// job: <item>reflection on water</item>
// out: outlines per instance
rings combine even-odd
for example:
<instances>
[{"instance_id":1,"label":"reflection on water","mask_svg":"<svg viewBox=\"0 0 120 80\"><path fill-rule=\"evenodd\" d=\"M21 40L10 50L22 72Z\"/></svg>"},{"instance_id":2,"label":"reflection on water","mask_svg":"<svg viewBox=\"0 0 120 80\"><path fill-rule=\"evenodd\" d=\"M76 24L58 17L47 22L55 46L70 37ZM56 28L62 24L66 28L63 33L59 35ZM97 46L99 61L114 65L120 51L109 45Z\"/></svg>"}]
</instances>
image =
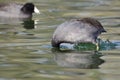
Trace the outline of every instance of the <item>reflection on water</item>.
<instances>
[{"instance_id":1,"label":"reflection on water","mask_svg":"<svg viewBox=\"0 0 120 80\"><path fill-rule=\"evenodd\" d=\"M63 51L65 50L61 51L62 50L58 51L53 51L53 52L55 55L55 61L59 66L66 67L77 68L90 69L99 68L99 64L100 65L105 61L99 58L103 55L101 53L95 52L87 52L73 51L67 50L69 51Z\"/></svg>"},{"instance_id":2,"label":"reflection on water","mask_svg":"<svg viewBox=\"0 0 120 80\"><path fill-rule=\"evenodd\" d=\"M16 1L20 3L31 2L33 2L42 13L41 15L37 15L35 14L32 19L20 19L0 18L0 80L112 80L119 79L120 77L120 43L120 16L119 18L120 12L120 0L13 0L11 1ZM101 50L97 52L96 53L93 49L88 51L88 50L83 49L75 50L71 47L74 47L69 45L67 46L71 49L67 50L60 50L52 49L51 42L51 38L54 31L58 25L64 22L69 19L74 18L80 18L83 17L91 17L95 18L101 22L104 27L107 31L107 33L100 35L100 39L102 39L103 43L101 46ZM0 2L8 2L8 0L0 0ZM87 47L91 48L91 47L87 45Z\"/></svg>"},{"instance_id":3,"label":"reflection on water","mask_svg":"<svg viewBox=\"0 0 120 80\"><path fill-rule=\"evenodd\" d=\"M36 20L28 19L29 20L24 20L23 23L23 27L26 29L35 29L36 28L35 24L38 22Z\"/></svg>"},{"instance_id":4,"label":"reflection on water","mask_svg":"<svg viewBox=\"0 0 120 80\"><path fill-rule=\"evenodd\" d=\"M10 18L0 17L0 24L6 24L13 25L17 25L24 22L25 21L31 20L31 18Z\"/></svg>"},{"instance_id":5,"label":"reflection on water","mask_svg":"<svg viewBox=\"0 0 120 80\"><path fill-rule=\"evenodd\" d=\"M37 21L30 19L32 18L23 18L25 19L21 18L6 18L0 17L0 24L6 24L13 25L17 25L22 23L23 27L26 29L34 29L35 27L35 22Z\"/></svg>"}]
</instances>

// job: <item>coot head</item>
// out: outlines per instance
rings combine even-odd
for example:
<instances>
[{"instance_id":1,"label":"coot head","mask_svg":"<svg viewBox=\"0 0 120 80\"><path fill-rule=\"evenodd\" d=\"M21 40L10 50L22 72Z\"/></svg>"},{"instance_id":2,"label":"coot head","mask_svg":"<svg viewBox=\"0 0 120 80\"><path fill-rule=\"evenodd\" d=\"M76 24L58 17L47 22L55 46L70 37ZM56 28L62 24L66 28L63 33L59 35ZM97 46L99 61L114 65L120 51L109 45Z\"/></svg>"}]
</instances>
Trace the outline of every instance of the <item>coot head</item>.
<instances>
[{"instance_id":1,"label":"coot head","mask_svg":"<svg viewBox=\"0 0 120 80\"><path fill-rule=\"evenodd\" d=\"M40 14L39 10L35 7L33 3L28 3L24 4L24 5L21 9L22 12L26 14L31 14L35 12L36 13Z\"/></svg>"}]
</instances>

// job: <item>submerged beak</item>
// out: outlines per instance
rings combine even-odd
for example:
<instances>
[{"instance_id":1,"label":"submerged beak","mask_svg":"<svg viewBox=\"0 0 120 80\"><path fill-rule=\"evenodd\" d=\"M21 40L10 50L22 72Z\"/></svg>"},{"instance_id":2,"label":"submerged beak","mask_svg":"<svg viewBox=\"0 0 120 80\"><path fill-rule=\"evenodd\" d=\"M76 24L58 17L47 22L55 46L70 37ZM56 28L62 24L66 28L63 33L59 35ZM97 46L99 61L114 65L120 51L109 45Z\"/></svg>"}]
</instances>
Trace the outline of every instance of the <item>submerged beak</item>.
<instances>
[{"instance_id":1,"label":"submerged beak","mask_svg":"<svg viewBox=\"0 0 120 80\"><path fill-rule=\"evenodd\" d=\"M36 6L34 9L34 11L35 13L40 14L40 12L37 8Z\"/></svg>"}]
</instances>

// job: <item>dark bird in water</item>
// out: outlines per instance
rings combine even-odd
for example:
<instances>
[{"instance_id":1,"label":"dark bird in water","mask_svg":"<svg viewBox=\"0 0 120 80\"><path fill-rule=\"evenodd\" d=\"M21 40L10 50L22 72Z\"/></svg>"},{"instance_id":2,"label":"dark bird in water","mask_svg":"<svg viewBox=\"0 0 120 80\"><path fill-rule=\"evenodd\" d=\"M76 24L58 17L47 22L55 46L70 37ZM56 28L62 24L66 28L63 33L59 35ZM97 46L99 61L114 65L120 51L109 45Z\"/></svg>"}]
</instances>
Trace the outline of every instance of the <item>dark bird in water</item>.
<instances>
[{"instance_id":1,"label":"dark bird in water","mask_svg":"<svg viewBox=\"0 0 120 80\"><path fill-rule=\"evenodd\" d=\"M34 13L34 12L39 14L40 12L34 5L33 3L20 4L16 3L0 3L0 17L11 18L31 18L32 17L32 13Z\"/></svg>"},{"instance_id":2,"label":"dark bird in water","mask_svg":"<svg viewBox=\"0 0 120 80\"><path fill-rule=\"evenodd\" d=\"M100 22L95 19L91 18L83 18L81 19L73 19L69 21L67 21L58 26L54 33L53 32L52 40L51 42L53 47L57 47L59 48L61 43L89 43L89 42L97 45L97 49L98 47L97 39L100 34L104 32L106 32L106 31L103 27Z\"/></svg>"}]
</instances>

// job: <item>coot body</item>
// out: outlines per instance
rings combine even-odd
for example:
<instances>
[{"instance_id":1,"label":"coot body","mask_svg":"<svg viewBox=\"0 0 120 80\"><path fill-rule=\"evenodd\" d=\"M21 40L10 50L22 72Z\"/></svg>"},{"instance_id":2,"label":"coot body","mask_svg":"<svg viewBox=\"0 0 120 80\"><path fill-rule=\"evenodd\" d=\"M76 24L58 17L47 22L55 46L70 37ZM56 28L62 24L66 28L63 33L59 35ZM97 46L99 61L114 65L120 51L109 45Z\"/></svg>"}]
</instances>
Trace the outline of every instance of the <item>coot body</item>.
<instances>
[{"instance_id":1,"label":"coot body","mask_svg":"<svg viewBox=\"0 0 120 80\"><path fill-rule=\"evenodd\" d=\"M53 32L52 42L52 46L55 47L60 47L60 44L63 43L85 43L89 42L94 44L97 43L96 40L99 35L103 32L106 32L104 28L103 27L100 22L95 19L91 18L85 18L81 19L73 19L69 21L67 21L58 26L54 33Z\"/></svg>"}]
</instances>

